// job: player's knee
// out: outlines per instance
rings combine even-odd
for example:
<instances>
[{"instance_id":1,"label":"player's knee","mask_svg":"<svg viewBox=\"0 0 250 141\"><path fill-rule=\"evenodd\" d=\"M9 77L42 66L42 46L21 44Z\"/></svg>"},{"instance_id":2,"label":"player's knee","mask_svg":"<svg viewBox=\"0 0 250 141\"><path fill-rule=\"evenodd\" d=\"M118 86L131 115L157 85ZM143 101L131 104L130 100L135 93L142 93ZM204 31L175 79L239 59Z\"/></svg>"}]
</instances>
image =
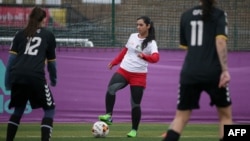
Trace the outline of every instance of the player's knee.
<instances>
[{"instance_id":1,"label":"player's knee","mask_svg":"<svg viewBox=\"0 0 250 141\"><path fill-rule=\"evenodd\" d=\"M114 84L112 85L111 85L108 87L107 94L114 95L115 95L118 90L119 90L119 86Z\"/></svg>"},{"instance_id":2,"label":"player's knee","mask_svg":"<svg viewBox=\"0 0 250 141\"><path fill-rule=\"evenodd\" d=\"M132 110L133 109L142 107L139 105L141 104L137 104L132 102L131 105Z\"/></svg>"},{"instance_id":3,"label":"player's knee","mask_svg":"<svg viewBox=\"0 0 250 141\"><path fill-rule=\"evenodd\" d=\"M110 95L115 95L115 91L111 89L108 89L107 94Z\"/></svg>"},{"instance_id":4,"label":"player's knee","mask_svg":"<svg viewBox=\"0 0 250 141\"><path fill-rule=\"evenodd\" d=\"M18 116L13 114L13 116L12 114L9 120L9 124L10 123L17 126L20 124L20 119L21 121L22 116Z\"/></svg>"},{"instance_id":5,"label":"player's knee","mask_svg":"<svg viewBox=\"0 0 250 141\"><path fill-rule=\"evenodd\" d=\"M55 109L47 109L45 110L44 111L44 118L49 118L53 119L55 114Z\"/></svg>"}]
</instances>

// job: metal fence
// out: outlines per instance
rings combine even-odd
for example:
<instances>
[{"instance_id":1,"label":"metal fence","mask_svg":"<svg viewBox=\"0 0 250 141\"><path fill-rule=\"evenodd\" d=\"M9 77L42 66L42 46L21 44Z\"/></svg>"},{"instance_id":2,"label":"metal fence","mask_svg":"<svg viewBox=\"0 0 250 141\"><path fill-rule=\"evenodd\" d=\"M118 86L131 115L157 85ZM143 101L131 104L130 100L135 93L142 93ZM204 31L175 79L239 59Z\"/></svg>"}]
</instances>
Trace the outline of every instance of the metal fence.
<instances>
[{"instance_id":1,"label":"metal fence","mask_svg":"<svg viewBox=\"0 0 250 141\"><path fill-rule=\"evenodd\" d=\"M41 7L46 8L50 16L48 20L48 28L54 32L57 38L86 39L92 42L95 47L121 47L125 45L128 38L131 33L136 31L136 18L142 15L148 15L154 21L156 32L156 38L159 48L168 49L177 49L179 42L179 21L181 13L195 5L199 5L199 0L57 0L57 4L50 3L46 0L39 0ZM228 46L230 50L250 50L250 0L217 0L217 6L223 9L228 13L229 29L229 37ZM2 0L0 7L0 37L8 37L13 36L16 31L24 26L25 20L20 20L13 18L15 23L13 24L7 24L3 21L11 17L8 14L8 10L14 12L8 8L22 9L29 8L37 5L37 0L23 0L21 4L16 4L16 0ZM18 16L18 11L13 13ZM1 41L1 45L5 43Z\"/></svg>"}]
</instances>

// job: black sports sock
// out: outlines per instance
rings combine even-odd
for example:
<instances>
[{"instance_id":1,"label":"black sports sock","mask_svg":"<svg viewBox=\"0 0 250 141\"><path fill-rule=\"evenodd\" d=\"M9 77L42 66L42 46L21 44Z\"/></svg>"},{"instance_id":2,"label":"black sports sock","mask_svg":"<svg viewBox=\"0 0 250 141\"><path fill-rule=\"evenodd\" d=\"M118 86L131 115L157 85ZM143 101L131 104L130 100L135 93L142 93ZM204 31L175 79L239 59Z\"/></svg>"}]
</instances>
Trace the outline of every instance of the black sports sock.
<instances>
[{"instance_id":1,"label":"black sports sock","mask_svg":"<svg viewBox=\"0 0 250 141\"><path fill-rule=\"evenodd\" d=\"M141 115L141 111L140 107L136 107L132 109L132 129L137 130L138 130L139 122L140 124Z\"/></svg>"},{"instance_id":2,"label":"black sports sock","mask_svg":"<svg viewBox=\"0 0 250 141\"><path fill-rule=\"evenodd\" d=\"M180 134L176 132L175 131L170 129L170 130L167 131L167 136L161 141L178 141L180 136Z\"/></svg>"},{"instance_id":3,"label":"black sports sock","mask_svg":"<svg viewBox=\"0 0 250 141\"><path fill-rule=\"evenodd\" d=\"M7 130L6 141L13 141L15 137L16 133L17 132L21 117L22 116L11 115L11 116L8 123Z\"/></svg>"},{"instance_id":4,"label":"black sports sock","mask_svg":"<svg viewBox=\"0 0 250 141\"><path fill-rule=\"evenodd\" d=\"M53 127L53 119L49 118L43 118L41 125L41 141L48 141L50 140Z\"/></svg>"},{"instance_id":5,"label":"black sports sock","mask_svg":"<svg viewBox=\"0 0 250 141\"><path fill-rule=\"evenodd\" d=\"M219 141L223 141L223 138L222 138L220 139L219 140Z\"/></svg>"}]
</instances>

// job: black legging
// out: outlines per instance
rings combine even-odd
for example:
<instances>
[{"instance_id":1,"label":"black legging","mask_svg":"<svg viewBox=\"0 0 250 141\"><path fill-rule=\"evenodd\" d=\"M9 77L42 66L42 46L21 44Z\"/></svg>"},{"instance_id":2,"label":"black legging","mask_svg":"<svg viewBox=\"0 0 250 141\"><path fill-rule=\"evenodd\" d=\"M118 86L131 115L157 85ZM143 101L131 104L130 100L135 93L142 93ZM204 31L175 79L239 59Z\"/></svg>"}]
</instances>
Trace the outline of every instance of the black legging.
<instances>
[{"instance_id":1,"label":"black legging","mask_svg":"<svg viewBox=\"0 0 250 141\"><path fill-rule=\"evenodd\" d=\"M116 92L121 89L125 88L128 84L127 80L120 74L119 73L115 73L112 77L109 83L108 88L106 95L106 113L113 114L113 110L116 98ZM137 130L138 128L141 117L141 108L140 106L143 94L144 87L142 86L130 86L131 96L131 101L130 99L131 105L131 109L132 125L132 129L133 129Z\"/></svg>"}]
</instances>

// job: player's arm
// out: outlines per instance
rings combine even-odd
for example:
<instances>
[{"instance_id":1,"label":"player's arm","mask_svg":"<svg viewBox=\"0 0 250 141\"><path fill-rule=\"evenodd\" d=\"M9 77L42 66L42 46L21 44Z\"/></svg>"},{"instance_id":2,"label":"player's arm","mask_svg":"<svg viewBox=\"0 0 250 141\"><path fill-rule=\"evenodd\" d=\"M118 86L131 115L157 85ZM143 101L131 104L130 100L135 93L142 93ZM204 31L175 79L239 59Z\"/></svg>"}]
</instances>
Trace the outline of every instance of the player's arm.
<instances>
[{"instance_id":1,"label":"player's arm","mask_svg":"<svg viewBox=\"0 0 250 141\"><path fill-rule=\"evenodd\" d=\"M11 44L10 50L9 51L9 55L6 68L5 77L5 84L6 90L11 90L10 73L12 65L13 66L18 53L18 49L19 43L18 39L20 39L19 36L19 32L16 32L13 40Z\"/></svg>"},{"instance_id":2,"label":"player's arm","mask_svg":"<svg viewBox=\"0 0 250 141\"><path fill-rule=\"evenodd\" d=\"M127 50L128 50L125 46L116 57L108 64L108 68L111 69L112 69L112 67L120 63L124 57L127 52Z\"/></svg>"},{"instance_id":3,"label":"player's arm","mask_svg":"<svg viewBox=\"0 0 250 141\"><path fill-rule=\"evenodd\" d=\"M219 83L218 87L220 88L222 87L226 87L230 80L231 79L230 76L228 69L227 60L227 48L225 36L217 36L216 39L216 45L218 57L220 62L222 71L221 74Z\"/></svg>"},{"instance_id":4,"label":"player's arm","mask_svg":"<svg viewBox=\"0 0 250 141\"><path fill-rule=\"evenodd\" d=\"M57 80L57 70L56 59L56 55L55 51L56 45L55 36L53 34L49 34L50 38L48 39L50 39L48 43L49 46L47 52L47 69L49 73L50 82L51 86L56 86Z\"/></svg>"},{"instance_id":5,"label":"player's arm","mask_svg":"<svg viewBox=\"0 0 250 141\"><path fill-rule=\"evenodd\" d=\"M227 48L227 32L228 34L227 28L227 24L226 13L225 13L219 18L218 25L216 31L217 31L216 42L216 48L217 52L221 67L222 72L221 73L219 85L219 87L226 87L230 80L230 75L228 69L227 57L228 53Z\"/></svg>"},{"instance_id":6,"label":"player's arm","mask_svg":"<svg viewBox=\"0 0 250 141\"><path fill-rule=\"evenodd\" d=\"M147 54L143 53L145 52L141 52L138 54L138 58L139 57L144 60L150 63L155 63L159 61L160 57L158 50L157 43L155 41L154 39L150 45L151 47L150 46L151 50L151 53Z\"/></svg>"},{"instance_id":7,"label":"player's arm","mask_svg":"<svg viewBox=\"0 0 250 141\"><path fill-rule=\"evenodd\" d=\"M183 15L182 15L180 23L180 35L179 33L180 39L180 43L179 48L187 50L188 49L186 36L185 35L185 24L183 19Z\"/></svg>"},{"instance_id":8,"label":"player's arm","mask_svg":"<svg viewBox=\"0 0 250 141\"><path fill-rule=\"evenodd\" d=\"M220 35L216 37L216 46L217 52L221 66L222 71L228 71L227 58L227 46L226 39L228 38L224 37L226 36Z\"/></svg>"},{"instance_id":9,"label":"player's arm","mask_svg":"<svg viewBox=\"0 0 250 141\"><path fill-rule=\"evenodd\" d=\"M151 63L155 63L159 61L159 53L154 53L150 55L146 55L146 54L141 53L140 52L139 57Z\"/></svg>"},{"instance_id":10,"label":"player's arm","mask_svg":"<svg viewBox=\"0 0 250 141\"><path fill-rule=\"evenodd\" d=\"M227 33L228 35L227 20L226 13L222 13L220 17L218 18L218 22L217 22L218 24L216 30L216 46L217 52L221 66L222 71L226 71L228 70L227 61Z\"/></svg>"},{"instance_id":11,"label":"player's arm","mask_svg":"<svg viewBox=\"0 0 250 141\"><path fill-rule=\"evenodd\" d=\"M48 60L47 65L47 69L49 73L50 83L51 81L51 86L56 86L57 80L57 70L56 63L55 59L53 60Z\"/></svg>"},{"instance_id":12,"label":"player's arm","mask_svg":"<svg viewBox=\"0 0 250 141\"><path fill-rule=\"evenodd\" d=\"M10 51L9 54L7 65L5 75L5 84L6 90L10 90L11 89L10 74L11 66L12 68L15 58L16 60L17 53L13 51Z\"/></svg>"},{"instance_id":13,"label":"player's arm","mask_svg":"<svg viewBox=\"0 0 250 141\"><path fill-rule=\"evenodd\" d=\"M222 71L226 71L228 70L227 61L227 36L228 32L227 21L227 14L223 12L218 19L217 23L216 32L216 46L217 52L221 66Z\"/></svg>"}]
</instances>

